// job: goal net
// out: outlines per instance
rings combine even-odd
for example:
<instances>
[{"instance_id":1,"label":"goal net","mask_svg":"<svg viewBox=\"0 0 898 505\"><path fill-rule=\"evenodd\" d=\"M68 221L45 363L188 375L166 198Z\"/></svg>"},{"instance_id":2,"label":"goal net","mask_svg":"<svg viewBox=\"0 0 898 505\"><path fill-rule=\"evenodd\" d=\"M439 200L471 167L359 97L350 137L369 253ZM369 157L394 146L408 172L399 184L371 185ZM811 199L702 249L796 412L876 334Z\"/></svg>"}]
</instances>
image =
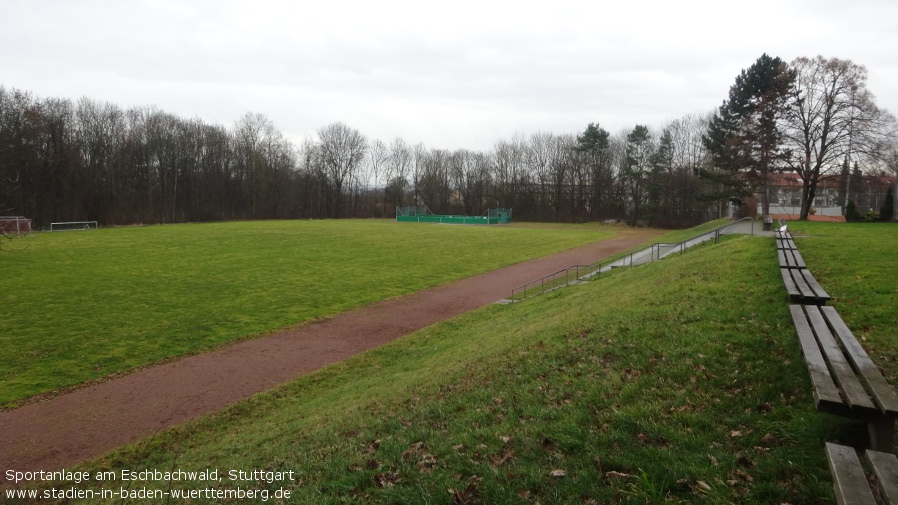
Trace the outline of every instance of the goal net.
<instances>
[{"instance_id":1,"label":"goal net","mask_svg":"<svg viewBox=\"0 0 898 505\"><path fill-rule=\"evenodd\" d=\"M97 229L97 221L74 221L72 222L56 222L50 224L50 231L65 231L86 230Z\"/></svg>"},{"instance_id":2,"label":"goal net","mask_svg":"<svg viewBox=\"0 0 898 505\"><path fill-rule=\"evenodd\" d=\"M23 236L33 232L31 225L31 220L21 216L0 216L0 233L6 236Z\"/></svg>"}]
</instances>

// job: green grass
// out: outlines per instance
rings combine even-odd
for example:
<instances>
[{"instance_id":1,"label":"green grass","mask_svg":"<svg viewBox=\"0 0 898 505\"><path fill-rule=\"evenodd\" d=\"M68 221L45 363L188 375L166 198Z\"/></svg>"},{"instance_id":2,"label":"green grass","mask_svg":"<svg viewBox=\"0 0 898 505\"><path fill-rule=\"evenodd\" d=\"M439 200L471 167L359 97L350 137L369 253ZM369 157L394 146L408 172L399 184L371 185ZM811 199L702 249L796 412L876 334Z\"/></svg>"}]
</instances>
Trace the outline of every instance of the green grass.
<instances>
[{"instance_id":1,"label":"green grass","mask_svg":"<svg viewBox=\"0 0 898 505\"><path fill-rule=\"evenodd\" d=\"M495 227L413 225L386 221L357 221L345 220L223 223L105 229L90 232L46 233L5 244L14 254L0 253L0 276L3 280L0 343L4 351L0 367L0 407L14 405L22 399L259 334L447 282L612 236L612 228L507 226Z\"/></svg>"},{"instance_id":2,"label":"green grass","mask_svg":"<svg viewBox=\"0 0 898 505\"><path fill-rule=\"evenodd\" d=\"M707 244L679 256L509 306L489 306L436 325L85 465L91 471L126 468L239 469L294 470L296 479L243 486L292 491L291 503L676 503L813 504L834 502L823 447L824 442L861 443L865 428L858 423L815 412L771 238L725 237L720 244ZM885 303L895 308L896 280L871 284L854 281L894 267L893 255L871 253L859 259L857 243L883 243L862 250L875 253L893 249L893 228L795 225L799 247L823 285L839 295L835 303L847 322L872 317L875 324L858 332L884 356L898 356L893 320L857 314Z\"/></svg>"},{"instance_id":3,"label":"green grass","mask_svg":"<svg viewBox=\"0 0 898 505\"><path fill-rule=\"evenodd\" d=\"M856 336L862 340L868 352L884 371L893 384L898 384L898 333L898 228L892 223L836 223L789 222L789 227L795 237L796 244L814 276L834 299L829 304L835 307Z\"/></svg>"}]
</instances>

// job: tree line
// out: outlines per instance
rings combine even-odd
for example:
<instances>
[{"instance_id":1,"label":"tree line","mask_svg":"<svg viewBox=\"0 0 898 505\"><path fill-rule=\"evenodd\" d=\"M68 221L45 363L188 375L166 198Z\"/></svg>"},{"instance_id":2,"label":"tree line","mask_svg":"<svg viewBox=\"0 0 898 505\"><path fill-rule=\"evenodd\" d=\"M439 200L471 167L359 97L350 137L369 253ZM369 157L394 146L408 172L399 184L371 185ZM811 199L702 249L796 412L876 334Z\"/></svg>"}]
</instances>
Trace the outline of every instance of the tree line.
<instances>
[{"instance_id":1,"label":"tree line","mask_svg":"<svg viewBox=\"0 0 898 505\"><path fill-rule=\"evenodd\" d=\"M835 77L831 67L841 60L800 59L788 66L765 55L738 77L726 102L715 112L678 118L656 128L641 124L613 134L594 122L577 133L533 133L496 141L491 150L441 150L397 138L387 141L370 138L340 122L321 127L315 137L294 145L264 114L247 113L228 127L197 119L185 119L153 107L122 108L114 104L91 99L39 98L24 90L0 88L0 214L29 216L38 228L55 221L94 220L105 226L229 220L366 217L392 217L400 205L426 205L435 213L478 215L497 207L513 208L515 220L576 222L614 220L668 227L685 226L725 214L727 207L762 189L768 173L795 169L808 183L810 196L819 178L838 170L847 157L872 169L882 169L886 162L893 117L877 108L865 86L866 70L847 61L848 69ZM827 115L817 109L834 98L826 94L842 76L849 76L836 98L851 103ZM836 134L820 134L818 121L837 129Z\"/></svg>"}]
</instances>

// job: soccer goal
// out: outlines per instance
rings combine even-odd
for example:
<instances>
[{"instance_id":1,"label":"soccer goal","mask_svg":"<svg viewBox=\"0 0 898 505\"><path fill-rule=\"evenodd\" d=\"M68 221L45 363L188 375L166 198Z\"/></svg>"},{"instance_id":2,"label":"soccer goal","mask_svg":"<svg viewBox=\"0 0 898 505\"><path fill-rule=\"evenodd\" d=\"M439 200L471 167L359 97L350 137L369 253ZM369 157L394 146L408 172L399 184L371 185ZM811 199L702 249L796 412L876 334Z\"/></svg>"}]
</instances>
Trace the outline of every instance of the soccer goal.
<instances>
[{"instance_id":1,"label":"soccer goal","mask_svg":"<svg viewBox=\"0 0 898 505\"><path fill-rule=\"evenodd\" d=\"M13 236L20 237L34 232L31 226L31 220L21 216L0 216L0 234L7 236Z\"/></svg>"},{"instance_id":2,"label":"soccer goal","mask_svg":"<svg viewBox=\"0 0 898 505\"><path fill-rule=\"evenodd\" d=\"M50 224L50 231L67 231L86 230L97 229L97 221L75 221L71 222L56 222Z\"/></svg>"}]
</instances>

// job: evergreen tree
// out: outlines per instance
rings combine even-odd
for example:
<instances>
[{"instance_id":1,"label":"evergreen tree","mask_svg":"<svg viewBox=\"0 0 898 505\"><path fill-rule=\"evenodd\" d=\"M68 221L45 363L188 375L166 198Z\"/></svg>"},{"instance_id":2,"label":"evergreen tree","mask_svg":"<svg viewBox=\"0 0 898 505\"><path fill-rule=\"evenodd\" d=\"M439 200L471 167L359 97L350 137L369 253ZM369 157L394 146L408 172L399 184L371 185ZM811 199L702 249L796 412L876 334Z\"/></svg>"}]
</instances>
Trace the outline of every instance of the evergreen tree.
<instances>
[{"instance_id":1,"label":"evergreen tree","mask_svg":"<svg viewBox=\"0 0 898 505\"><path fill-rule=\"evenodd\" d=\"M587 167L591 187L590 206L593 219L599 219L604 215L612 196L613 175L609 139L611 134L596 123L590 123L583 134L577 134L577 145L575 149Z\"/></svg>"},{"instance_id":2,"label":"evergreen tree","mask_svg":"<svg viewBox=\"0 0 898 505\"><path fill-rule=\"evenodd\" d=\"M636 225L637 221L644 217L643 213L648 200L648 193L647 188L652 162L654 158L654 148L649 130L645 125L636 125L626 138L626 149L620 176L623 184L628 194L631 211L632 224Z\"/></svg>"},{"instance_id":3,"label":"evergreen tree","mask_svg":"<svg viewBox=\"0 0 898 505\"><path fill-rule=\"evenodd\" d=\"M699 175L717 184L717 191L708 196L712 198L724 198L739 205L744 198L755 192L761 192L762 212L769 215L768 187L770 173L781 170L786 153L782 149L782 134L779 124L779 118L786 104L789 91L795 75L782 60L763 54L751 67L742 71L730 89L729 96L712 119L703 140L714 164L714 169L704 171Z\"/></svg>"},{"instance_id":4,"label":"evergreen tree","mask_svg":"<svg viewBox=\"0 0 898 505\"><path fill-rule=\"evenodd\" d=\"M885 222L891 222L894 217L894 201L893 188L889 187L883 204L880 209L880 219Z\"/></svg>"},{"instance_id":5,"label":"evergreen tree","mask_svg":"<svg viewBox=\"0 0 898 505\"><path fill-rule=\"evenodd\" d=\"M665 129L659 139L657 148L650 159L651 169L648 179L648 204L646 213L654 226L671 214L669 194L666 194L665 189L669 189L669 184L673 170L674 147L672 134L669 129Z\"/></svg>"},{"instance_id":6,"label":"evergreen tree","mask_svg":"<svg viewBox=\"0 0 898 505\"><path fill-rule=\"evenodd\" d=\"M862 217L858 211L854 200L849 200L849 201L846 207L845 217L847 222L853 222L860 221Z\"/></svg>"}]
</instances>

